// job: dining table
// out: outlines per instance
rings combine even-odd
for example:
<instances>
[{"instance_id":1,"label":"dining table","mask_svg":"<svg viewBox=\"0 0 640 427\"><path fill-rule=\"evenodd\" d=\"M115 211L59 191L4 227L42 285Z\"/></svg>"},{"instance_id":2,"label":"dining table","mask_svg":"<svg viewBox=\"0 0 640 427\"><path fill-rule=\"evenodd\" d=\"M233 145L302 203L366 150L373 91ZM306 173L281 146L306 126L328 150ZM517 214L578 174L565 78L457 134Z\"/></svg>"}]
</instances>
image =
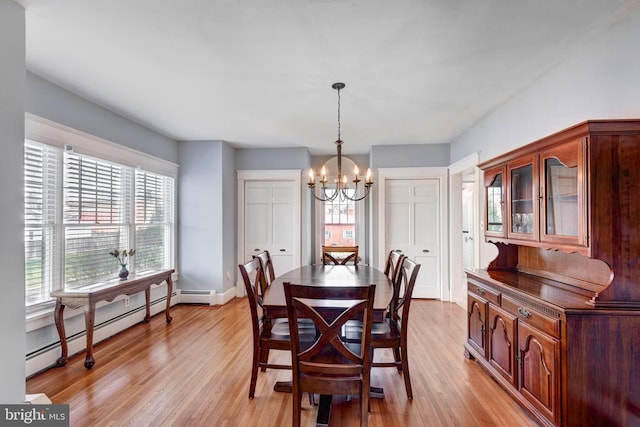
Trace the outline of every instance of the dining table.
<instances>
[{"instance_id":1,"label":"dining table","mask_svg":"<svg viewBox=\"0 0 640 427\"><path fill-rule=\"evenodd\" d=\"M365 265L307 265L292 270L274 279L263 295L262 305L265 310L266 319L287 318L287 305L285 297L283 284L287 282L298 284L314 286L359 286L376 285L373 312L373 322L383 321L393 294L392 282L383 272L371 266ZM317 419L317 426L327 426L330 415L332 396L320 395ZM291 381L277 382L274 387L274 391L285 392L291 392ZM384 397L383 389L376 387L371 387L370 396L374 398L380 398ZM321 300L314 308L320 312L332 310L328 301L326 306Z\"/></svg>"}]
</instances>

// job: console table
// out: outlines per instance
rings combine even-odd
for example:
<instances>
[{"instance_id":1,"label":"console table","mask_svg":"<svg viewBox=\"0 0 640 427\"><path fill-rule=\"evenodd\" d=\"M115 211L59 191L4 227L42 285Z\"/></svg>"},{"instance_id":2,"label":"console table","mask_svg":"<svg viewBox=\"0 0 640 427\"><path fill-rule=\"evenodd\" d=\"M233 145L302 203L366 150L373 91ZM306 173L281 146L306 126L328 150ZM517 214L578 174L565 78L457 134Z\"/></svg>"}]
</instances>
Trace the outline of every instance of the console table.
<instances>
[{"instance_id":1,"label":"console table","mask_svg":"<svg viewBox=\"0 0 640 427\"><path fill-rule=\"evenodd\" d=\"M170 314L170 303L173 285L171 277L174 269L132 275L126 280L117 279L73 289L56 291L51 292L51 296L56 298L56 304L54 316L56 326L60 339L62 353L56 364L60 367L67 364L68 349L64 323L63 312L66 305L72 308L85 307L86 343L86 355L84 366L88 369L92 368L95 362L93 355L93 339L95 312L96 303L103 301L112 301L117 295L132 295L144 291L146 302L146 311L145 322L150 321L150 286L156 284L167 283L167 296L165 313L167 325L173 320Z\"/></svg>"}]
</instances>

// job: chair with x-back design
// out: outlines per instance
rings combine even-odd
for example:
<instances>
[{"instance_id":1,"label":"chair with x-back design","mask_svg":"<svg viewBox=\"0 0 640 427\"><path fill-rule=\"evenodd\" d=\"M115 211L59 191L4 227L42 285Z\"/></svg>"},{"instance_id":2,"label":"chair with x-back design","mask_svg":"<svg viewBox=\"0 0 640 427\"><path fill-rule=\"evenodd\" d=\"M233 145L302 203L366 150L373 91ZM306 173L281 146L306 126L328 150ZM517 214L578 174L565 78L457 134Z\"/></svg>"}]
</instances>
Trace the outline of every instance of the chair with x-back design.
<instances>
[{"instance_id":1,"label":"chair with x-back design","mask_svg":"<svg viewBox=\"0 0 640 427\"><path fill-rule=\"evenodd\" d=\"M322 246L322 260L323 264L346 265L350 263L357 265L359 260L358 255L359 246Z\"/></svg>"},{"instance_id":2,"label":"chair with x-back design","mask_svg":"<svg viewBox=\"0 0 640 427\"><path fill-rule=\"evenodd\" d=\"M365 286L315 286L295 285L285 281L284 288L291 334L293 381L293 427L299 426L301 419L301 398L303 392L316 393L323 395L358 395L360 399L361 426L368 426L369 392L371 361L370 336L375 290L375 285ZM341 341L340 333L343 326L349 319L361 318L364 332L359 343L349 343ZM307 343L300 340L299 319L311 319L316 326L317 336L313 343Z\"/></svg>"}]
</instances>

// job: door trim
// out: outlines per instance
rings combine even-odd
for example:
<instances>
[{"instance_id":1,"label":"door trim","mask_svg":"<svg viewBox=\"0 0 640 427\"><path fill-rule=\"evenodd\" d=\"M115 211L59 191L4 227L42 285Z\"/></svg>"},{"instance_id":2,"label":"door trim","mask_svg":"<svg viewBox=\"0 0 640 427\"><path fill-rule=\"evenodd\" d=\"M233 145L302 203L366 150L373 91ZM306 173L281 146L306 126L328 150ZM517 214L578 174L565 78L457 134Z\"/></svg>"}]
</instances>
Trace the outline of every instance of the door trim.
<instances>
[{"instance_id":1,"label":"door trim","mask_svg":"<svg viewBox=\"0 0 640 427\"><path fill-rule=\"evenodd\" d=\"M245 262L244 258L245 250L244 244L245 240L244 216L245 194L245 182L250 181L283 181L292 182L295 190L293 203L295 211L293 217L297 223L292 225L294 228L294 268L301 266L301 230L302 226L301 209L301 197L302 169L292 169L290 170L237 170L237 183L238 205L237 228L237 264ZM244 284L236 270L236 296L241 297L245 295Z\"/></svg>"},{"instance_id":2,"label":"door trim","mask_svg":"<svg viewBox=\"0 0 640 427\"><path fill-rule=\"evenodd\" d=\"M483 211L480 205L480 196L483 190L480 177L480 171L477 167L479 160L479 152L474 152L449 166L449 189L450 213L461 209L462 189L463 174L473 171L475 179L473 231L474 237L474 268L479 268L480 242L481 238L480 215ZM466 299L459 301L455 301L454 295L466 295L466 283L462 279L462 246L458 239L462 234L462 225L461 221L453 220L454 216L452 213L450 225L450 266L451 300L457 303L466 310ZM461 218L457 216L454 218Z\"/></svg>"},{"instance_id":3,"label":"door trim","mask_svg":"<svg viewBox=\"0 0 640 427\"><path fill-rule=\"evenodd\" d=\"M377 185L378 221L377 227L378 231L377 248L377 268L380 269L384 268L387 256L384 249L386 246L386 235L385 231L386 217L386 180L399 179L437 179L439 183L440 210L441 228L439 237L441 244L440 269L441 273L440 294L440 299L444 301L448 301L450 297L449 286L449 261L448 231L449 223L447 214L448 206L448 193L447 189L448 183L448 167L408 167L406 168L379 168L377 172L379 179L379 185Z\"/></svg>"}]
</instances>

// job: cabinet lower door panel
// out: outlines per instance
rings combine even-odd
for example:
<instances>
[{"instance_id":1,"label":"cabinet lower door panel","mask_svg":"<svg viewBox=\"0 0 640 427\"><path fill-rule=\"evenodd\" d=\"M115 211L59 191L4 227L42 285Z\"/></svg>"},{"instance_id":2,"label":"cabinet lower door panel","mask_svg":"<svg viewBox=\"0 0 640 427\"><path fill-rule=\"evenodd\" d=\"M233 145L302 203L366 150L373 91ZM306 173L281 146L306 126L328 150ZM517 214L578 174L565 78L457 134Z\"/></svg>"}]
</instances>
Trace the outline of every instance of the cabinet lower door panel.
<instances>
[{"instance_id":1,"label":"cabinet lower door panel","mask_svg":"<svg viewBox=\"0 0 640 427\"><path fill-rule=\"evenodd\" d=\"M519 392L550 420L557 422L559 407L559 352L560 348L559 341L548 336L532 328L523 322L519 322L518 329L519 356L520 360Z\"/></svg>"},{"instance_id":2,"label":"cabinet lower door panel","mask_svg":"<svg viewBox=\"0 0 640 427\"><path fill-rule=\"evenodd\" d=\"M487 308L488 302L468 294L468 334L467 341L472 347L486 358L487 357L486 334L486 328Z\"/></svg>"},{"instance_id":3,"label":"cabinet lower door panel","mask_svg":"<svg viewBox=\"0 0 640 427\"><path fill-rule=\"evenodd\" d=\"M513 385L516 386L516 357L517 349L515 340L516 336L516 330L517 318L498 308L490 304L489 309L489 361L494 368Z\"/></svg>"}]
</instances>

